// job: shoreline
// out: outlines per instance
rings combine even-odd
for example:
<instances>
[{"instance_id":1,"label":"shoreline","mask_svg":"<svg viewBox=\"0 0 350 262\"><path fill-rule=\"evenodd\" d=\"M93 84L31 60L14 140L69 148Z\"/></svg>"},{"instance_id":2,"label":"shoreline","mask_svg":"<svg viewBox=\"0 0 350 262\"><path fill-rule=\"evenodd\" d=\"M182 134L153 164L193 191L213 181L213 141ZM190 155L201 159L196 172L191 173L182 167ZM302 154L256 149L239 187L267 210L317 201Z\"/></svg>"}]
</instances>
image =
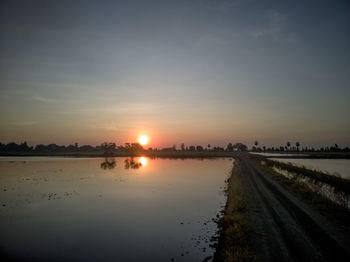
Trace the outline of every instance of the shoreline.
<instances>
[{"instance_id":1,"label":"shoreline","mask_svg":"<svg viewBox=\"0 0 350 262\"><path fill-rule=\"evenodd\" d=\"M150 152L148 151L144 151L142 152L133 153L131 152L117 152L113 154L109 155L105 155L104 153L88 152L83 152L61 153L26 153L28 152L4 153L0 152L0 157L42 157L40 156L47 157L94 157L98 158L109 157L138 157L163 158L205 158L228 157L235 157L238 152L232 151L202 151L198 152L188 151L155 151Z\"/></svg>"},{"instance_id":2,"label":"shoreline","mask_svg":"<svg viewBox=\"0 0 350 262\"><path fill-rule=\"evenodd\" d=\"M217 222L218 226L218 241L214 255L213 262L234 261L267 261L272 257L267 257L263 254L271 253L275 245L279 245L283 246L286 240L288 244L295 240L288 235L287 240L282 238L278 239L279 235L269 238L269 243L259 243L263 242L256 237L262 233L261 225L267 224L266 216L277 220L278 220L280 229L287 230L290 222L307 220L318 229L314 231L302 227L301 236L296 236L299 242L304 234L311 234L316 244L321 246L325 243L334 245L342 254L344 253L343 244L349 241L343 234L336 234L335 224L342 227L345 231L350 230L348 221L349 215L349 211L342 207L338 206L314 192L308 189L298 182L285 178L281 175L276 174L267 169L267 166L260 166L260 162L255 159L248 154L242 153L235 158L230 177L227 181L227 187L225 191L227 198L225 208L221 211L223 215ZM284 205L288 206L296 212L297 217L291 217L289 222L279 217L280 211L289 214L289 208L286 209ZM274 211L276 212L271 212L272 207L272 203L279 203L281 200L283 204ZM302 255L306 257L314 256L317 252L309 250ZM330 240L329 235L333 235L333 232L340 242L334 243ZM325 217L328 222L322 223L316 219L320 216ZM309 217L308 212L303 211L305 207L316 215ZM322 231L323 237L318 240L317 232ZM333 231L323 231L328 225ZM273 224L270 229L275 231L275 224ZM269 244L267 248L262 249L261 246ZM268 193L260 195L261 190ZM268 195L273 197L270 199L265 199ZM259 157L259 160L264 159L264 157ZM333 214L328 214L331 209ZM327 253L321 255L327 257ZM262 204L263 208L256 203ZM283 254L279 254L283 258Z\"/></svg>"},{"instance_id":3,"label":"shoreline","mask_svg":"<svg viewBox=\"0 0 350 262\"><path fill-rule=\"evenodd\" d=\"M102 152L57 152L0 152L0 157L33 157L37 156L54 157L142 157L140 156L155 158L195 158L230 157L236 157L239 152L237 151L151 151L146 150L138 152L115 152L114 154L106 155ZM288 152L285 157L280 153L274 157L273 153L268 156L264 156L268 159L280 158L289 159L350 159L350 153L301 153ZM264 155L257 154L247 151L246 153L263 156ZM294 155L287 155L292 154Z\"/></svg>"},{"instance_id":4,"label":"shoreline","mask_svg":"<svg viewBox=\"0 0 350 262\"><path fill-rule=\"evenodd\" d=\"M254 234L247 215L247 197L245 188L243 182L241 165L239 159L235 158L230 176L227 181L227 187L225 191L227 198L224 210L222 211L223 215L217 222L218 228L218 240L214 254L213 262L240 261L250 262L251 261L256 261L256 256L253 252Z\"/></svg>"}]
</instances>

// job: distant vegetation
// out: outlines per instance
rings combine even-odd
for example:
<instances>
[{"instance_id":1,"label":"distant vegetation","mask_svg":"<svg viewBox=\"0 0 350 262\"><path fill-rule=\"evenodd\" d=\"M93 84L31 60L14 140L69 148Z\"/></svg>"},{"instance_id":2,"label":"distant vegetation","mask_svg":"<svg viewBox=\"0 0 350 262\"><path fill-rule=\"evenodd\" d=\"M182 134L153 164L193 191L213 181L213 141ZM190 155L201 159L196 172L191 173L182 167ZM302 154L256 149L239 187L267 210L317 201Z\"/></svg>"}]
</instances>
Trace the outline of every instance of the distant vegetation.
<instances>
[{"instance_id":1,"label":"distant vegetation","mask_svg":"<svg viewBox=\"0 0 350 262\"><path fill-rule=\"evenodd\" d=\"M19 144L17 144L13 142L6 144L0 143L0 152L13 153L19 152L26 153L60 153L83 152L94 152L98 153L99 152L103 152L103 148L100 146L96 146L96 147L88 145L79 146L77 142L73 145L66 146L62 145L62 146L55 144L49 144L47 145L39 144L34 147L33 146L29 146L26 142Z\"/></svg>"},{"instance_id":2,"label":"distant vegetation","mask_svg":"<svg viewBox=\"0 0 350 262\"><path fill-rule=\"evenodd\" d=\"M324 146L319 148L309 147L305 146L300 148L301 144L301 143L297 141L294 145L291 142L287 141L285 145L278 146L274 147L258 146L260 142L256 141L255 140L254 145L251 149L252 152L350 152L350 148L346 147L342 148L337 145L339 144L335 144L331 146Z\"/></svg>"},{"instance_id":3,"label":"distant vegetation","mask_svg":"<svg viewBox=\"0 0 350 262\"><path fill-rule=\"evenodd\" d=\"M35 146L36 147L30 146L26 142L19 144L12 142L7 144L0 143L0 153L4 155L14 155L18 154L27 155L48 155L52 154L65 155L80 155L80 153L90 153L89 155L111 156L123 154L126 155L138 155L142 153L148 153L152 155L162 152L209 152L224 152L243 151L247 151L248 147L241 143L236 143L234 144L230 143L225 147L213 147L209 144L205 147L198 145L185 146L182 142L181 149L176 149L176 146L168 147L159 149L157 148L151 148L145 149L138 143L126 143L123 145L118 145L112 142L105 142L98 146L85 145L81 146L77 143L69 146L53 144L44 145L40 144Z\"/></svg>"},{"instance_id":4,"label":"distant vegetation","mask_svg":"<svg viewBox=\"0 0 350 262\"><path fill-rule=\"evenodd\" d=\"M291 142L287 142L285 146L273 147L259 146L259 142L255 141L253 147L249 150L245 144L239 142L237 143L228 143L226 147L214 146L207 144L206 146L198 145L185 145L183 142L178 150L174 144L172 147L158 148L151 148L145 149L138 143L126 143L122 145L118 145L112 142L105 142L98 146L84 145L81 146L77 143L71 144L67 146L63 145L51 144L46 145L40 144L34 146L30 146L25 142L18 144L14 142L8 143L9 144L0 143L0 155L56 155L99 156L134 156L144 154L151 156L164 155L171 155L176 153L176 155L198 155L202 156L209 155L209 156L214 155L222 156L227 155L228 152L243 151L262 152L305 152L309 153L350 152L350 148L348 147L341 148L336 144L330 147L326 146L318 149L305 147L300 147L300 142L296 142L294 147Z\"/></svg>"}]
</instances>

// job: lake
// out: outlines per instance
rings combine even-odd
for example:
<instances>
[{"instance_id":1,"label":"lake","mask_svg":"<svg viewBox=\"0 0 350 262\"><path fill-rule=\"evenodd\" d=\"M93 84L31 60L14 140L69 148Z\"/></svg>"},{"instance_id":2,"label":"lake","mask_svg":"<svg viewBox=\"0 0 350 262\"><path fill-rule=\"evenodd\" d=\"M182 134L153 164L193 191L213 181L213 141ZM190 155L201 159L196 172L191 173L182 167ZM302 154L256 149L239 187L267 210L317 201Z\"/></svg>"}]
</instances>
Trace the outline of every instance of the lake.
<instances>
[{"instance_id":1,"label":"lake","mask_svg":"<svg viewBox=\"0 0 350 262\"><path fill-rule=\"evenodd\" d=\"M288 163L289 162L298 165L302 165L308 168L313 169L319 170L323 172L327 172L331 174L335 173L340 175L341 177L350 179L350 159L298 159L292 158L294 159L278 158L274 158L271 160L275 160Z\"/></svg>"},{"instance_id":2,"label":"lake","mask_svg":"<svg viewBox=\"0 0 350 262\"><path fill-rule=\"evenodd\" d=\"M224 190L226 186L225 181L229 176L233 161L229 159L191 159L181 160L138 158L118 158L105 160L101 158L61 158L39 157L1 157L0 162L0 251L2 255L18 261L200 261L213 254L214 250L210 246L210 238L216 235L217 224L213 221L224 207L226 200Z\"/></svg>"}]
</instances>

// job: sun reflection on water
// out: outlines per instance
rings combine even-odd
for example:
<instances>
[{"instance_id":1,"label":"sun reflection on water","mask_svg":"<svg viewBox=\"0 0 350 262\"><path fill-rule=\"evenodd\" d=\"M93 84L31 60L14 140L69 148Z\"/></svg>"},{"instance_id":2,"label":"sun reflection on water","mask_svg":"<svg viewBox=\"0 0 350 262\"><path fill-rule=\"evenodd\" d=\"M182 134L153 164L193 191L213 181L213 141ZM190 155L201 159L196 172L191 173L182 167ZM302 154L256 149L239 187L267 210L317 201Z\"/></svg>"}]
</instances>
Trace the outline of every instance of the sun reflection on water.
<instances>
[{"instance_id":1,"label":"sun reflection on water","mask_svg":"<svg viewBox=\"0 0 350 262\"><path fill-rule=\"evenodd\" d=\"M139 161L140 164L141 162L142 167L146 166L148 162L148 161L146 157L140 157L138 161Z\"/></svg>"}]
</instances>

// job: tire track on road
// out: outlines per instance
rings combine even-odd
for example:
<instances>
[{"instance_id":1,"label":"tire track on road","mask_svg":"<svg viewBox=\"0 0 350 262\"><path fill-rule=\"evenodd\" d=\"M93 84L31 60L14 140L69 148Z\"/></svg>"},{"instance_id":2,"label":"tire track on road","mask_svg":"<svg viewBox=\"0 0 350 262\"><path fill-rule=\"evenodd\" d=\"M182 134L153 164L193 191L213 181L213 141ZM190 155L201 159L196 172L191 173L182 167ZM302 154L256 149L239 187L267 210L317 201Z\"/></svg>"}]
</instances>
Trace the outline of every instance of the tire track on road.
<instances>
[{"instance_id":1,"label":"tire track on road","mask_svg":"<svg viewBox=\"0 0 350 262\"><path fill-rule=\"evenodd\" d=\"M275 181L260 170L244 156L239 157L242 168L242 174L244 183L248 192L248 213L253 227L256 232L256 249L258 255L262 261L346 261L350 258L348 249L345 243L340 244L339 240L334 239L338 232L330 232L332 228L325 218L320 218L320 214L315 214L315 211L310 208L283 188Z\"/></svg>"}]
</instances>

